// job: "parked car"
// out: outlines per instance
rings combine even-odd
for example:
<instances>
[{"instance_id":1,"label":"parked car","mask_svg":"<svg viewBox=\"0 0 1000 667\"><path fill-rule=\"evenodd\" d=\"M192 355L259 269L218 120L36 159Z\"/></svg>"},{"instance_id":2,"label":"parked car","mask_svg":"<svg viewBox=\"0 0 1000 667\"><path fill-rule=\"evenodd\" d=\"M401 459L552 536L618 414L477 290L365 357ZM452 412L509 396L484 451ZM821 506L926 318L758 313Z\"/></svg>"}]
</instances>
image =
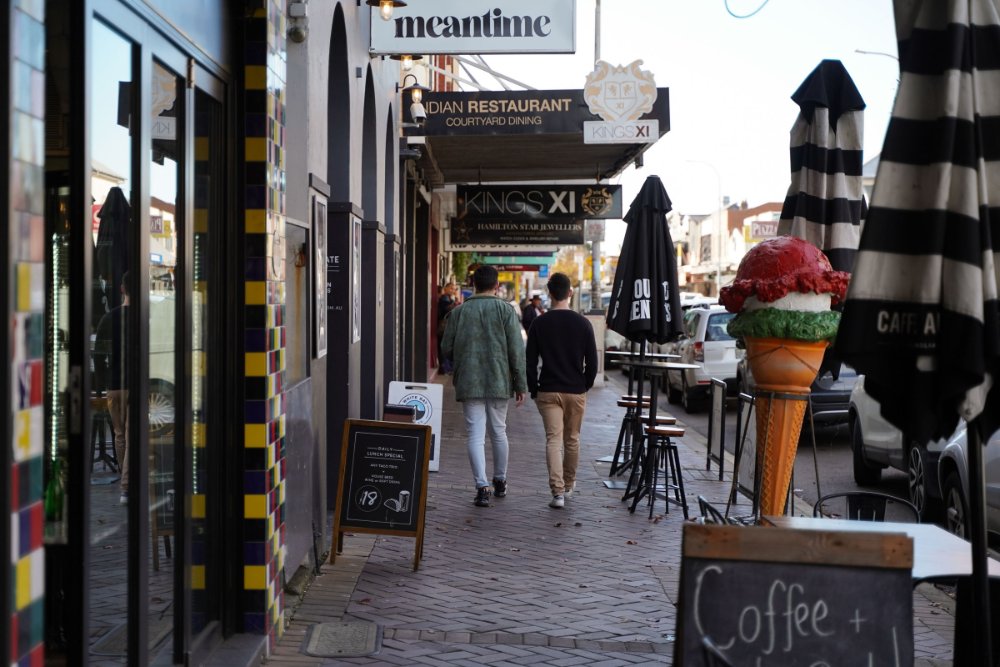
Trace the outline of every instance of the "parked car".
<instances>
[{"instance_id":1,"label":"parked car","mask_svg":"<svg viewBox=\"0 0 1000 667\"><path fill-rule=\"evenodd\" d=\"M849 406L851 393L856 385L858 376L854 369L842 363L836 375L830 368L818 376L811 385L810 402L812 409L812 422L819 426L834 426L847 424L849 419ZM737 383L740 392L753 395L756 385L749 363L745 356L738 362L737 375ZM803 428L808 429L810 425L808 413Z\"/></svg>"},{"instance_id":2,"label":"parked car","mask_svg":"<svg viewBox=\"0 0 1000 667\"><path fill-rule=\"evenodd\" d=\"M728 333L727 324L736 315L717 305L702 307L693 307L685 312L683 322L684 336L674 344L673 353L679 355L678 362L696 364L696 369L667 372L667 399L672 403L680 402L687 412L694 412L710 391L712 377L726 381L730 393L736 393L736 367L743 350L737 350L735 339Z\"/></svg>"},{"instance_id":3,"label":"parked car","mask_svg":"<svg viewBox=\"0 0 1000 667\"><path fill-rule=\"evenodd\" d=\"M963 538L969 534L969 490L967 454L967 437L965 424L963 422L949 440L941 453L937 471L937 475L943 495L944 513L944 524L948 530ZM1000 548L1000 431L991 437L983 451L983 460L985 476L986 516L989 545L992 549Z\"/></svg>"},{"instance_id":4,"label":"parked car","mask_svg":"<svg viewBox=\"0 0 1000 667\"><path fill-rule=\"evenodd\" d=\"M930 518L940 505L942 491L939 481L939 458L946 444L946 440L938 440L922 448L882 417L879 403L866 392L864 384L864 376L860 375L850 395L848 422L850 429L854 480L860 485L869 486L879 483L884 468L890 467L907 473L909 501L916 506L923 520Z\"/></svg>"}]
</instances>

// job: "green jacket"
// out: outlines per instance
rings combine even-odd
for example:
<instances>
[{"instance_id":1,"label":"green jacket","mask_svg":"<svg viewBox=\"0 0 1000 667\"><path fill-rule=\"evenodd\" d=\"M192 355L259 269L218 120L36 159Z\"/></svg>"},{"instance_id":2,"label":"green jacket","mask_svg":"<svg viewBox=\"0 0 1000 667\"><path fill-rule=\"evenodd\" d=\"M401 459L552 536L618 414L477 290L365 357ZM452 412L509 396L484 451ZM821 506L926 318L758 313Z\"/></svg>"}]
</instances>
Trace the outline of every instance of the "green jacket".
<instances>
[{"instance_id":1,"label":"green jacket","mask_svg":"<svg viewBox=\"0 0 1000 667\"><path fill-rule=\"evenodd\" d=\"M526 393L525 351L519 314L509 303L493 295L475 294L449 313L442 343L442 353L453 361L453 380L457 401L492 398L509 398L516 392Z\"/></svg>"}]
</instances>

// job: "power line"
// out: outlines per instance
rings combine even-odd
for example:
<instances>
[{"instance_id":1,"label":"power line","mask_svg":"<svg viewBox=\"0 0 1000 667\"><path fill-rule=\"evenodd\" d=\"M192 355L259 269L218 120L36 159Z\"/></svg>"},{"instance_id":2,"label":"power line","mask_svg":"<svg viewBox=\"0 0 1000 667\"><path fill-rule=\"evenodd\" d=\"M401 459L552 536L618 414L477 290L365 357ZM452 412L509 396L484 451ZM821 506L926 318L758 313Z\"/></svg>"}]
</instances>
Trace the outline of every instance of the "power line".
<instances>
[{"instance_id":1,"label":"power line","mask_svg":"<svg viewBox=\"0 0 1000 667\"><path fill-rule=\"evenodd\" d=\"M758 8L751 12L747 14L743 15L739 15L733 12L729 5L730 0L724 0L725 7L728 13L733 17L739 19L746 19L752 17L762 10L766 6L770 0L763 0L762 4Z\"/></svg>"}]
</instances>

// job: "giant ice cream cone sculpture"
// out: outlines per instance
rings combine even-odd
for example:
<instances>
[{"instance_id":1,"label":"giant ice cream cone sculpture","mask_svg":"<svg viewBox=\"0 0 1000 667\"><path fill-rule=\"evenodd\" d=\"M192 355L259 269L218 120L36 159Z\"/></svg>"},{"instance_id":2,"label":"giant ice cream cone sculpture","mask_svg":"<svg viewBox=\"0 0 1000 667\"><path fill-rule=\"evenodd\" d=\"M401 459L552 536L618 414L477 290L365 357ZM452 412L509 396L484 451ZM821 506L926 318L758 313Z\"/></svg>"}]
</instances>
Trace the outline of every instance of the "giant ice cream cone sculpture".
<instances>
[{"instance_id":1,"label":"giant ice cream cone sculpture","mask_svg":"<svg viewBox=\"0 0 1000 667\"><path fill-rule=\"evenodd\" d=\"M849 274L833 270L826 256L814 245L794 237L782 236L759 243L744 256L733 284L721 290L720 301L729 311L739 313L729 324L730 334L744 341L748 361L756 383L757 463L760 476L759 508L762 514L779 514L783 512L810 387L816 376L829 341L836 335L840 314L829 309L845 297Z\"/></svg>"}]
</instances>

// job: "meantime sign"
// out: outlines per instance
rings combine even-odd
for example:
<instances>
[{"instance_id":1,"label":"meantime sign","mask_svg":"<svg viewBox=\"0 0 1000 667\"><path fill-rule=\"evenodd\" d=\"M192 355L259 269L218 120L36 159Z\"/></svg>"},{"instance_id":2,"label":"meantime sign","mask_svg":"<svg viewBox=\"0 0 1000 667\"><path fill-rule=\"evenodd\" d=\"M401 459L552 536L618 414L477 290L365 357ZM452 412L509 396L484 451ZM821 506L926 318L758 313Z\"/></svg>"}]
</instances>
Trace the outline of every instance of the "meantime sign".
<instances>
[{"instance_id":1,"label":"meantime sign","mask_svg":"<svg viewBox=\"0 0 1000 667\"><path fill-rule=\"evenodd\" d=\"M463 220L537 220L553 218L588 219L622 218L621 186L600 184L591 185L549 185L525 184L521 185L487 186L483 185L458 185L457 190L457 217Z\"/></svg>"},{"instance_id":2,"label":"meantime sign","mask_svg":"<svg viewBox=\"0 0 1000 667\"><path fill-rule=\"evenodd\" d=\"M458 243L485 244L541 244L580 245L584 243L584 224L583 220L523 221L508 220L504 221L483 221L452 219L450 231L450 241Z\"/></svg>"},{"instance_id":3,"label":"meantime sign","mask_svg":"<svg viewBox=\"0 0 1000 667\"><path fill-rule=\"evenodd\" d=\"M384 21L377 17L377 8L372 8L370 52L381 54L429 54L536 53L575 53L575 0L451 0L437 0L433 3L417 2L394 9L392 20Z\"/></svg>"}]
</instances>

